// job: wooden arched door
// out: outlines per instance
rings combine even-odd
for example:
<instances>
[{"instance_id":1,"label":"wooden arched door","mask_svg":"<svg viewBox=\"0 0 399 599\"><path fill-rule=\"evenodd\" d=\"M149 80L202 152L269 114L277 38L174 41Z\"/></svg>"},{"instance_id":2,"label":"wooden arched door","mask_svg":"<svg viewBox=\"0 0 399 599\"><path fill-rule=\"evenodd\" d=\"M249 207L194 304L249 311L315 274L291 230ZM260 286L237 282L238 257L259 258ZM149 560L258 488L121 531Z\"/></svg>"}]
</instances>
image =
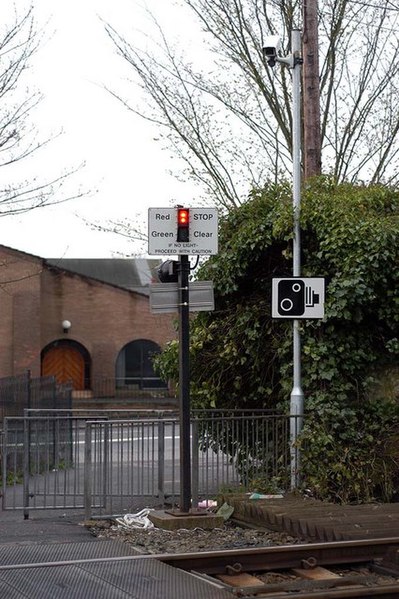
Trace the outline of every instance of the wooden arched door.
<instances>
[{"instance_id":1,"label":"wooden arched door","mask_svg":"<svg viewBox=\"0 0 399 599\"><path fill-rule=\"evenodd\" d=\"M58 383L63 383L72 382L73 390L83 390L85 387L85 362L84 357L80 351L76 347L68 345L57 345L49 348L43 356L42 365L42 376L55 376Z\"/></svg>"}]
</instances>

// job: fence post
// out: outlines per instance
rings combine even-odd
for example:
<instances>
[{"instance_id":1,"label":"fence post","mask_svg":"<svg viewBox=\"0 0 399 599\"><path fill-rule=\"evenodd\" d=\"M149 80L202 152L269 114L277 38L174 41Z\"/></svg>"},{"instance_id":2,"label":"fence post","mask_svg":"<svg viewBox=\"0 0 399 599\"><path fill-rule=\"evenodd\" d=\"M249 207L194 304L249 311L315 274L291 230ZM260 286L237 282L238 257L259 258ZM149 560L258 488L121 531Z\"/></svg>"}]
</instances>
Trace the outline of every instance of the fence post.
<instances>
[{"instance_id":1,"label":"fence post","mask_svg":"<svg viewBox=\"0 0 399 599\"><path fill-rule=\"evenodd\" d=\"M27 406L25 406L29 409L31 409L31 390L32 392L31 386L32 382L31 381L31 373L30 369L28 369L26 374L27 390Z\"/></svg>"},{"instance_id":2,"label":"fence post","mask_svg":"<svg viewBox=\"0 0 399 599\"><path fill-rule=\"evenodd\" d=\"M104 432L103 455L103 496L102 507L105 509L107 506L108 476L108 464L109 442L110 432L109 428L113 426L107 420L104 425ZM97 444L99 448L97 451L100 452L101 450L101 440L100 438ZM100 429L96 428L98 432L101 433ZM111 440L112 438L112 427L111 429ZM112 501L112 493L111 495L111 503ZM112 478L111 483L112 485Z\"/></svg>"},{"instance_id":3,"label":"fence post","mask_svg":"<svg viewBox=\"0 0 399 599\"><path fill-rule=\"evenodd\" d=\"M303 417L301 413L291 415L290 422L290 461L291 483L291 489L293 488L294 482L295 480L298 487L300 460L299 449L297 443L299 433L302 429L303 423Z\"/></svg>"},{"instance_id":4,"label":"fence post","mask_svg":"<svg viewBox=\"0 0 399 599\"><path fill-rule=\"evenodd\" d=\"M24 410L24 441L23 464L23 511L25 520L29 519L29 487L30 465L30 422L27 416L27 412L28 411Z\"/></svg>"},{"instance_id":5,"label":"fence post","mask_svg":"<svg viewBox=\"0 0 399 599\"><path fill-rule=\"evenodd\" d=\"M84 502L85 518L90 520L92 513L92 429L91 424L86 422L85 425L85 434L84 457Z\"/></svg>"},{"instance_id":6,"label":"fence post","mask_svg":"<svg viewBox=\"0 0 399 599\"><path fill-rule=\"evenodd\" d=\"M159 420L158 423L158 488L158 497L160 502L165 503L165 424L163 420Z\"/></svg>"},{"instance_id":7,"label":"fence post","mask_svg":"<svg viewBox=\"0 0 399 599\"><path fill-rule=\"evenodd\" d=\"M199 428L197 419L193 418L191 426L192 428L192 494L192 507L198 507L199 493ZM205 491L208 492L208 489Z\"/></svg>"},{"instance_id":8,"label":"fence post","mask_svg":"<svg viewBox=\"0 0 399 599\"><path fill-rule=\"evenodd\" d=\"M8 430L8 419L4 418L3 424L2 445L2 509L5 510L6 508L6 498L7 476L7 472L8 454L7 449L8 435L9 437Z\"/></svg>"}]
</instances>

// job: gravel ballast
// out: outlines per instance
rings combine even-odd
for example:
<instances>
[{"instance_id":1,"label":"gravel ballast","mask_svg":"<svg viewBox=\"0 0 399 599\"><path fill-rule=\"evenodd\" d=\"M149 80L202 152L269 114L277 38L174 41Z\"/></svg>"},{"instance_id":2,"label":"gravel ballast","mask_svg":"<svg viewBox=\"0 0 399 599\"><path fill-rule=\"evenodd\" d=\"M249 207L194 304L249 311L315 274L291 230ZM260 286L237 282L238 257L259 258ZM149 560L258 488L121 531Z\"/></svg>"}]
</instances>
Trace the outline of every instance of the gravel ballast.
<instances>
[{"instance_id":1,"label":"gravel ballast","mask_svg":"<svg viewBox=\"0 0 399 599\"><path fill-rule=\"evenodd\" d=\"M237 526L234 522L228 521L221 527L208 530L197 528L191 530L181 529L170 531L158 528L136 528L121 524L114 520L94 520L86 523L86 525L92 534L99 538L111 538L128 544L139 553L148 554L190 553L195 552L250 548L302 543L307 540L293 537L283 532L276 532L262 529L244 528Z\"/></svg>"}]
</instances>

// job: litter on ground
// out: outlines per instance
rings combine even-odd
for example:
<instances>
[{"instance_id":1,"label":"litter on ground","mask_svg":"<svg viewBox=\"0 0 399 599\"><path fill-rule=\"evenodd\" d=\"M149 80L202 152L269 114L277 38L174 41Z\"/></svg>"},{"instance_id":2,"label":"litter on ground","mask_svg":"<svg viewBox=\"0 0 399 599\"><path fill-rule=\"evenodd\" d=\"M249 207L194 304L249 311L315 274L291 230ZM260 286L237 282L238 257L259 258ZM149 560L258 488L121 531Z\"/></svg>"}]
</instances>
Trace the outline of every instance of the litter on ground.
<instances>
[{"instance_id":1,"label":"litter on ground","mask_svg":"<svg viewBox=\"0 0 399 599\"><path fill-rule=\"evenodd\" d=\"M116 519L117 524L123 527L130 528L151 528L155 526L148 517L148 514L154 510L149 508L145 508L140 511L134 514L126 514L122 517Z\"/></svg>"}]
</instances>

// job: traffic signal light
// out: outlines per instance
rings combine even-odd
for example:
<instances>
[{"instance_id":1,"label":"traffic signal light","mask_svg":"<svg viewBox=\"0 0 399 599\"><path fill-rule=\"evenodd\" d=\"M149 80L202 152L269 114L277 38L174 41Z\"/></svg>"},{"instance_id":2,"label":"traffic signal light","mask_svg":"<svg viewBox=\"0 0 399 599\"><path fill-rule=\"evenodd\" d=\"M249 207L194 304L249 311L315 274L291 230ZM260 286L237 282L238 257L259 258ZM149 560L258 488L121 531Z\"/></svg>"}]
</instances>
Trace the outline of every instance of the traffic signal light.
<instances>
[{"instance_id":1,"label":"traffic signal light","mask_svg":"<svg viewBox=\"0 0 399 599\"><path fill-rule=\"evenodd\" d=\"M178 282L178 262L173 260L167 260L161 264L157 270L158 277L161 283Z\"/></svg>"},{"instance_id":2,"label":"traffic signal light","mask_svg":"<svg viewBox=\"0 0 399 599\"><path fill-rule=\"evenodd\" d=\"M189 209L185 208L177 208L177 242L189 242Z\"/></svg>"}]
</instances>

